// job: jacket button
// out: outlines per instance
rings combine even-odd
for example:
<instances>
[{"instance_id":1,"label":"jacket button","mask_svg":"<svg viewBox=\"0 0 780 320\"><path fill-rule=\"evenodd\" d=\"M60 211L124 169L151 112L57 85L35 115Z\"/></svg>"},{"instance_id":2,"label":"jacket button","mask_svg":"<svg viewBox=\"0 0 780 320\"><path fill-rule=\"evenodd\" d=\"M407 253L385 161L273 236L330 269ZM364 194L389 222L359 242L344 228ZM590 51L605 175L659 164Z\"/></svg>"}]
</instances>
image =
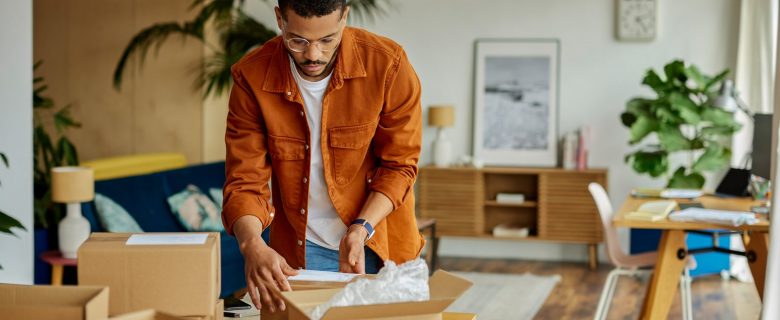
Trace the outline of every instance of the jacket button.
<instances>
[{"instance_id":1,"label":"jacket button","mask_svg":"<svg viewBox=\"0 0 780 320\"><path fill-rule=\"evenodd\" d=\"M305 150L308 150L309 149L309 145L307 143L305 146Z\"/></svg>"},{"instance_id":2,"label":"jacket button","mask_svg":"<svg viewBox=\"0 0 780 320\"><path fill-rule=\"evenodd\" d=\"M305 113L302 111L300 111L300 115L301 117L305 116Z\"/></svg>"},{"instance_id":3,"label":"jacket button","mask_svg":"<svg viewBox=\"0 0 780 320\"><path fill-rule=\"evenodd\" d=\"M307 183L308 180L305 176L302 180L304 184Z\"/></svg>"},{"instance_id":4,"label":"jacket button","mask_svg":"<svg viewBox=\"0 0 780 320\"><path fill-rule=\"evenodd\" d=\"M300 208L300 213L303 214L305 214L306 210L302 208L301 210Z\"/></svg>"},{"instance_id":5,"label":"jacket button","mask_svg":"<svg viewBox=\"0 0 780 320\"><path fill-rule=\"evenodd\" d=\"M298 240L297 243L299 246L302 246L303 242L300 240Z\"/></svg>"},{"instance_id":6,"label":"jacket button","mask_svg":"<svg viewBox=\"0 0 780 320\"><path fill-rule=\"evenodd\" d=\"M286 96L290 96L291 94L291 92L289 91L285 93L288 95Z\"/></svg>"},{"instance_id":7,"label":"jacket button","mask_svg":"<svg viewBox=\"0 0 780 320\"><path fill-rule=\"evenodd\" d=\"M370 177L367 181L369 184L372 183L372 179Z\"/></svg>"}]
</instances>

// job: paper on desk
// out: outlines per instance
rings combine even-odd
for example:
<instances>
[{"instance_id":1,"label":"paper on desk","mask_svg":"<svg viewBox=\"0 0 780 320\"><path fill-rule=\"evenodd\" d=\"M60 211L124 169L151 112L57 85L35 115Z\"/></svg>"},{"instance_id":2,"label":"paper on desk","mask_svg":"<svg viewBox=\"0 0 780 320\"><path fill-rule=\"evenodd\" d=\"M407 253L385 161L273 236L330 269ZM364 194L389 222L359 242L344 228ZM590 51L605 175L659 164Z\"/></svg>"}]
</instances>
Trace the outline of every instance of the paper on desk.
<instances>
[{"instance_id":1,"label":"paper on desk","mask_svg":"<svg viewBox=\"0 0 780 320\"><path fill-rule=\"evenodd\" d=\"M758 220L753 212L734 211L718 210L692 207L679 211L677 211L669 215L669 220L674 221L682 221L705 222L724 225L728 225L736 227L745 224L750 225L758 223Z\"/></svg>"},{"instance_id":2,"label":"paper on desk","mask_svg":"<svg viewBox=\"0 0 780 320\"><path fill-rule=\"evenodd\" d=\"M340 282L348 282L358 275L356 274L344 273L302 269L297 271L300 273L296 276L289 277L288 280L297 281L317 281Z\"/></svg>"},{"instance_id":3,"label":"paper on desk","mask_svg":"<svg viewBox=\"0 0 780 320\"><path fill-rule=\"evenodd\" d=\"M205 244L208 235L203 233L198 233L196 234L134 234L130 236L126 242L126 245L200 245Z\"/></svg>"}]
</instances>

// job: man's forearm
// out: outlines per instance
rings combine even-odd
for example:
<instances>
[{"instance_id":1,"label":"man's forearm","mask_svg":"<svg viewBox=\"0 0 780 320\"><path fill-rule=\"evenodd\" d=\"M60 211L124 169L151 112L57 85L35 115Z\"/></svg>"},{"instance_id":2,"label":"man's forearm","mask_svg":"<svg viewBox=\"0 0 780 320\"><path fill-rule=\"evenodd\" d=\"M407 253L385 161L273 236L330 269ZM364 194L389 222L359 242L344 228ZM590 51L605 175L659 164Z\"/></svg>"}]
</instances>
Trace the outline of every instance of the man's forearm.
<instances>
[{"instance_id":1,"label":"man's forearm","mask_svg":"<svg viewBox=\"0 0 780 320\"><path fill-rule=\"evenodd\" d=\"M358 217L364 219L369 222L372 226L376 226L392 212L393 208L393 204L389 198L380 192L371 192L368 197Z\"/></svg>"},{"instance_id":2,"label":"man's forearm","mask_svg":"<svg viewBox=\"0 0 780 320\"><path fill-rule=\"evenodd\" d=\"M238 241L241 252L243 253L245 248L256 243L263 245L265 245L265 243L261 236L263 227L260 219L252 215L245 215L236 220L233 226L234 233Z\"/></svg>"}]
</instances>

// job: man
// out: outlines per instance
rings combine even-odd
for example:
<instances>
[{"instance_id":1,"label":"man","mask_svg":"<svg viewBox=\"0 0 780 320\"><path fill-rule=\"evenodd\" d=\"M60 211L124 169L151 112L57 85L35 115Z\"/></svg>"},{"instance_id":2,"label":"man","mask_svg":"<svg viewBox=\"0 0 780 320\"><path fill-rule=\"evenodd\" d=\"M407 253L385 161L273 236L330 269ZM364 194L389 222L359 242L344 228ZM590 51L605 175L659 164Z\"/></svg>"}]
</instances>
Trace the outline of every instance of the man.
<instances>
[{"instance_id":1,"label":"man","mask_svg":"<svg viewBox=\"0 0 780 320\"><path fill-rule=\"evenodd\" d=\"M402 48L390 40L346 25L349 9L344 0L279 0L275 12L281 34L245 56L232 67L233 86L229 103L226 137L227 148L223 222L228 232L236 236L244 258L247 286L253 302L259 310L263 306L272 312L286 309L278 291L290 290L286 277L297 274L299 268L357 273L377 272L385 259L400 263L419 257L424 241L416 227L413 190L421 144L420 83ZM266 244L260 236L262 231L270 226L270 243Z\"/></svg>"}]
</instances>

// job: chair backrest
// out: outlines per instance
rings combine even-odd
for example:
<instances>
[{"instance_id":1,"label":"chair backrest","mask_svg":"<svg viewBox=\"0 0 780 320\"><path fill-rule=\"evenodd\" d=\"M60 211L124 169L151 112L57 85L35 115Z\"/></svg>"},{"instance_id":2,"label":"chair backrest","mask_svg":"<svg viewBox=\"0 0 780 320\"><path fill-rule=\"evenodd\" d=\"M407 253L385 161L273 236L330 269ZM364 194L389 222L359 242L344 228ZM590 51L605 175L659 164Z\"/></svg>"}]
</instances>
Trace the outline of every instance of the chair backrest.
<instances>
[{"instance_id":1,"label":"chair backrest","mask_svg":"<svg viewBox=\"0 0 780 320\"><path fill-rule=\"evenodd\" d=\"M616 230L612 225L613 209L611 202L604 188L598 183L593 182L589 184L588 188L595 202L599 212L605 236L605 243L608 257L613 264L617 266L622 266L628 257L623 251L620 245Z\"/></svg>"}]
</instances>

